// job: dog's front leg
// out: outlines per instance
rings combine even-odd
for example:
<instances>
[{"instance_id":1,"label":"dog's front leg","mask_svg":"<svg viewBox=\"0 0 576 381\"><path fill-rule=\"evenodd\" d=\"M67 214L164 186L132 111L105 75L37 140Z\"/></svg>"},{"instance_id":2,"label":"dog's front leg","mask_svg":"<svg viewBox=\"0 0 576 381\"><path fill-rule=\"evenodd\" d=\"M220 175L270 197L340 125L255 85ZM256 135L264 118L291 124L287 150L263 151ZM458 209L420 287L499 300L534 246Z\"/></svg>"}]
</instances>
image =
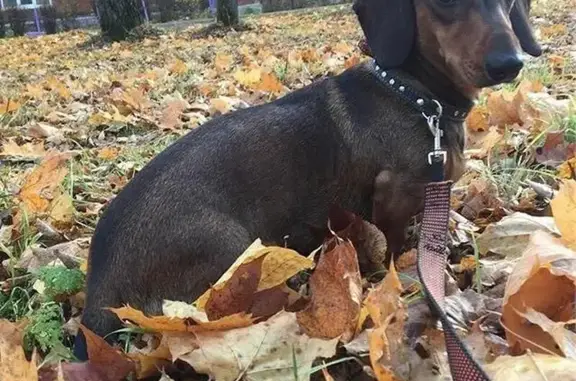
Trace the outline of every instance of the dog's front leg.
<instances>
[{"instance_id":1,"label":"dog's front leg","mask_svg":"<svg viewBox=\"0 0 576 381\"><path fill-rule=\"evenodd\" d=\"M398 174L388 170L379 173L374 182L374 190L372 204L372 222L385 234L387 241L387 255L386 266L392 257L396 259L403 252L405 241L405 233L412 217L421 209L422 203L423 188L420 183L402 174Z\"/></svg>"}]
</instances>

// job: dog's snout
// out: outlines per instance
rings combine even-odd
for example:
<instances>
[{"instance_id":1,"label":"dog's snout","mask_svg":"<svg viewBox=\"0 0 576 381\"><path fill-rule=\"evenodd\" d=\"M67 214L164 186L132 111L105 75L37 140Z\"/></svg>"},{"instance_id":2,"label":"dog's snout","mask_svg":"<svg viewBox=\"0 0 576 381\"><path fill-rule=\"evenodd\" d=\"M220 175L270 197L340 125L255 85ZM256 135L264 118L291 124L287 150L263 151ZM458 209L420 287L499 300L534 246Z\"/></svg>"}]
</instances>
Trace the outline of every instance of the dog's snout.
<instances>
[{"instance_id":1,"label":"dog's snout","mask_svg":"<svg viewBox=\"0 0 576 381\"><path fill-rule=\"evenodd\" d=\"M494 53L487 56L485 60L485 68L487 73L491 80L498 83L507 82L516 78L523 67L523 62L519 55L513 54Z\"/></svg>"}]
</instances>

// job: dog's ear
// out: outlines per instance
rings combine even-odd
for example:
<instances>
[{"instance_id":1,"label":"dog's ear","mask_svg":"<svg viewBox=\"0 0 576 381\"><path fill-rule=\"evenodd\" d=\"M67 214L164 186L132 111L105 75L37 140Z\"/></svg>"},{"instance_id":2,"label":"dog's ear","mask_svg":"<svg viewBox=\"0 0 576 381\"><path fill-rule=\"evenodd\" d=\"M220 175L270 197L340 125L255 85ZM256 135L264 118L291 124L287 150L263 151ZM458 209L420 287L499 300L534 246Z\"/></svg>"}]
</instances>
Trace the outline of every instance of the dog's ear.
<instances>
[{"instance_id":1,"label":"dog's ear","mask_svg":"<svg viewBox=\"0 0 576 381\"><path fill-rule=\"evenodd\" d=\"M529 16L531 0L516 0L511 12L510 17L513 29L518 39L523 50L532 56L537 57L542 54L542 50L535 37L529 20Z\"/></svg>"},{"instance_id":2,"label":"dog's ear","mask_svg":"<svg viewBox=\"0 0 576 381\"><path fill-rule=\"evenodd\" d=\"M355 0L353 7L364 33L373 56L382 68L390 68L397 67L403 63L410 53L413 47L415 38L415 13L412 0Z\"/></svg>"}]
</instances>

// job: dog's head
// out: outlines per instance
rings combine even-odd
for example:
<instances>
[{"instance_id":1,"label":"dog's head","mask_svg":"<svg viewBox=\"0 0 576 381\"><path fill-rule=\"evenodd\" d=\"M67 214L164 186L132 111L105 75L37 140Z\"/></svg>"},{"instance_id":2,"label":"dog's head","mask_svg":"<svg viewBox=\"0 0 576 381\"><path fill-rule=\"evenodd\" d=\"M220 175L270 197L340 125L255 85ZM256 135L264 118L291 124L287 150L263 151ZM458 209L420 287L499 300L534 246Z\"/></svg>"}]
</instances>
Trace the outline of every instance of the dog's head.
<instances>
[{"instance_id":1,"label":"dog's head","mask_svg":"<svg viewBox=\"0 0 576 381\"><path fill-rule=\"evenodd\" d=\"M532 56L540 56L541 49L534 36L529 21L530 0L355 0L354 8L367 40L368 45L379 65L385 68L400 67L412 52L416 49L421 56L454 81L457 86L466 90L471 90L511 81L516 78L523 66L521 55L522 50Z\"/></svg>"}]
</instances>

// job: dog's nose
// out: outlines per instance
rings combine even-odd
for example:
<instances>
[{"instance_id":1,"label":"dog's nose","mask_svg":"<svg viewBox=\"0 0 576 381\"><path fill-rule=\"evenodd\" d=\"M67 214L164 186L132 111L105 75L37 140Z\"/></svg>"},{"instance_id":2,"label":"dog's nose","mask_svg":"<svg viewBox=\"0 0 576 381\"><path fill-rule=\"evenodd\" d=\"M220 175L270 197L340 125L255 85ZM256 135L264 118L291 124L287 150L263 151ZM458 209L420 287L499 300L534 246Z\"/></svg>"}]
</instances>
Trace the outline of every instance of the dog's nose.
<instances>
[{"instance_id":1,"label":"dog's nose","mask_svg":"<svg viewBox=\"0 0 576 381\"><path fill-rule=\"evenodd\" d=\"M504 54L498 53L496 54L490 54L485 61L485 68L488 75L493 81L500 83L510 81L516 78L523 66L523 62L517 54Z\"/></svg>"}]
</instances>

